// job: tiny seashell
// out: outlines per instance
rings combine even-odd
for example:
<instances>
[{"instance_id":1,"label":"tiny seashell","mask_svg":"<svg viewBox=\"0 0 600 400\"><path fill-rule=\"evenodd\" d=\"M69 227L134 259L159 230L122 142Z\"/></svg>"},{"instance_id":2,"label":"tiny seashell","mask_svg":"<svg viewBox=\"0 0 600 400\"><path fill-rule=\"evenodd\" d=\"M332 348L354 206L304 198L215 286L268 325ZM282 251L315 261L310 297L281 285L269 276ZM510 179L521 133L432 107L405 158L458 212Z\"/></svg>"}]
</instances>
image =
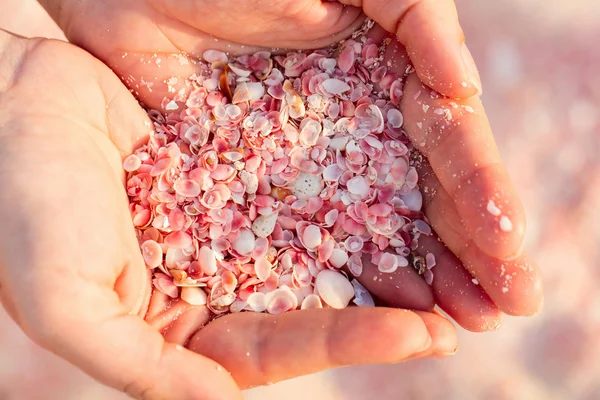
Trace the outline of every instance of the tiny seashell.
<instances>
[{"instance_id":1,"label":"tiny seashell","mask_svg":"<svg viewBox=\"0 0 600 400\"><path fill-rule=\"evenodd\" d=\"M256 218L252 225L252 230L257 237L261 238L265 238L269 236L273 231L277 222L278 214L276 211L268 215L262 215Z\"/></svg>"},{"instance_id":2,"label":"tiny seashell","mask_svg":"<svg viewBox=\"0 0 600 400\"><path fill-rule=\"evenodd\" d=\"M339 269L346 265L347 261L348 261L349 257L346 251L343 250L338 248L339 249L334 249L331 256L328 261L331 265L332 266Z\"/></svg>"},{"instance_id":3,"label":"tiny seashell","mask_svg":"<svg viewBox=\"0 0 600 400\"><path fill-rule=\"evenodd\" d=\"M354 286L355 295L353 303L360 307L374 307L375 305L374 301L371 295L365 287L357 280L353 279L350 283Z\"/></svg>"},{"instance_id":4,"label":"tiny seashell","mask_svg":"<svg viewBox=\"0 0 600 400\"><path fill-rule=\"evenodd\" d=\"M226 63L227 63L228 59L227 54L223 52L215 50L208 50L203 53L203 59L209 63L217 62Z\"/></svg>"},{"instance_id":5,"label":"tiny seashell","mask_svg":"<svg viewBox=\"0 0 600 400\"><path fill-rule=\"evenodd\" d=\"M302 200L307 200L320 194L324 187L324 182L319 176L303 172L298 175L296 180L290 185L293 195Z\"/></svg>"},{"instance_id":6,"label":"tiny seashell","mask_svg":"<svg viewBox=\"0 0 600 400\"><path fill-rule=\"evenodd\" d=\"M311 309L318 308L322 308L323 306L320 297L314 294L310 294L303 299L301 306L301 310Z\"/></svg>"},{"instance_id":7,"label":"tiny seashell","mask_svg":"<svg viewBox=\"0 0 600 400\"><path fill-rule=\"evenodd\" d=\"M321 271L317 276L315 282L315 286L321 299L332 308L338 309L342 309L346 307L354 296L354 288L347 278L342 275L341 273L326 269Z\"/></svg>"},{"instance_id":8,"label":"tiny seashell","mask_svg":"<svg viewBox=\"0 0 600 400\"><path fill-rule=\"evenodd\" d=\"M261 312L265 311L267 307L266 296L264 293L259 292L255 292L255 293L250 294L246 301L251 309L256 312Z\"/></svg>"},{"instance_id":9,"label":"tiny seashell","mask_svg":"<svg viewBox=\"0 0 600 400\"><path fill-rule=\"evenodd\" d=\"M335 95L339 95L351 89L351 87L346 83L338 79L327 79L322 82L322 86L327 92Z\"/></svg>"},{"instance_id":10,"label":"tiny seashell","mask_svg":"<svg viewBox=\"0 0 600 400\"><path fill-rule=\"evenodd\" d=\"M180 296L182 300L186 302L191 305L198 306L206 305L208 296L204 290L198 287L182 287Z\"/></svg>"},{"instance_id":11,"label":"tiny seashell","mask_svg":"<svg viewBox=\"0 0 600 400\"><path fill-rule=\"evenodd\" d=\"M392 127L395 128L400 128L403 124L403 115L398 109L392 108L388 110L387 115L387 120Z\"/></svg>"},{"instance_id":12,"label":"tiny seashell","mask_svg":"<svg viewBox=\"0 0 600 400\"><path fill-rule=\"evenodd\" d=\"M436 259L434 254L430 253L429 252L426 256L426 265L428 270L431 270L436 264Z\"/></svg>"},{"instance_id":13,"label":"tiny seashell","mask_svg":"<svg viewBox=\"0 0 600 400\"><path fill-rule=\"evenodd\" d=\"M232 247L238 254L243 255L249 255L253 252L255 245L255 237L254 233L250 230L246 229L241 229L239 234L235 241L231 243Z\"/></svg>"},{"instance_id":14,"label":"tiny seashell","mask_svg":"<svg viewBox=\"0 0 600 400\"><path fill-rule=\"evenodd\" d=\"M229 69L238 76L243 77L248 77L251 75L251 71L244 68L244 67L231 63L229 64L228 65Z\"/></svg>"},{"instance_id":15,"label":"tiny seashell","mask_svg":"<svg viewBox=\"0 0 600 400\"><path fill-rule=\"evenodd\" d=\"M144 261L147 266L152 269L158 267L162 263L163 259L163 254L162 249L156 241L152 240L148 240L141 244L141 250Z\"/></svg>"},{"instance_id":16,"label":"tiny seashell","mask_svg":"<svg viewBox=\"0 0 600 400\"><path fill-rule=\"evenodd\" d=\"M141 166L142 162L138 156L134 154L131 155L127 157L126 157L124 161L123 162L123 169L128 172L132 172L135 171Z\"/></svg>"},{"instance_id":17,"label":"tiny seashell","mask_svg":"<svg viewBox=\"0 0 600 400\"><path fill-rule=\"evenodd\" d=\"M205 275L214 275L217 271L217 263L214 251L210 247L202 246L199 252L198 260L203 271Z\"/></svg>"},{"instance_id":18,"label":"tiny seashell","mask_svg":"<svg viewBox=\"0 0 600 400\"><path fill-rule=\"evenodd\" d=\"M421 211L423 204L423 198L421 193L419 189L415 188L408 193L400 196L401 199L409 210L414 211Z\"/></svg>"},{"instance_id":19,"label":"tiny seashell","mask_svg":"<svg viewBox=\"0 0 600 400\"><path fill-rule=\"evenodd\" d=\"M248 305L247 302L240 300L236 300L230 305L229 310L232 313L238 313L242 311L247 308Z\"/></svg>"}]
</instances>

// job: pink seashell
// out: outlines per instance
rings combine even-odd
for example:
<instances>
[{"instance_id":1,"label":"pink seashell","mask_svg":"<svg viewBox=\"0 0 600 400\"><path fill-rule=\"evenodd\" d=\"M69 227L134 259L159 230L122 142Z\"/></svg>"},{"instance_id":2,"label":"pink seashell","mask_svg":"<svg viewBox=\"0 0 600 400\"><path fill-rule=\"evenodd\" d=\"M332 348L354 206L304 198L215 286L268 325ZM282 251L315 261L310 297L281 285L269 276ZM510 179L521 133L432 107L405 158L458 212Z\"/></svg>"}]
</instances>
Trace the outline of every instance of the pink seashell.
<instances>
[{"instance_id":1,"label":"pink seashell","mask_svg":"<svg viewBox=\"0 0 600 400\"><path fill-rule=\"evenodd\" d=\"M399 105L401 99L403 94L402 82L399 80L395 80L391 85L389 89L390 95L390 100L393 104L398 105Z\"/></svg>"},{"instance_id":2,"label":"pink seashell","mask_svg":"<svg viewBox=\"0 0 600 400\"><path fill-rule=\"evenodd\" d=\"M325 214L325 227L329 227L333 226L337 219L339 214L339 212L337 209L333 209L331 210Z\"/></svg>"},{"instance_id":3,"label":"pink seashell","mask_svg":"<svg viewBox=\"0 0 600 400\"><path fill-rule=\"evenodd\" d=\"M309 294L311 295L306 296L302 302L301 306L301 310L311 309L318 308L323 308L322 303L320 297L314 294Z\"/></svg>"},{"instance_id":4,"label":"pink seashell","mask_svg":"<svg viewBox=\"0 0 600 400\"><path fill-rule=\"evenodd\" d=\"M223 289L228 293L233 293L235 290L238 282L236 277L231 271L225 270L221 275L221 280Z\"/></svg>"},{"instance_id":5,"label":"pink seashell","mask_svg":"<svg viewBox=\"0 0 600 400\"><path fill-rule=\"evenodd\" d=\"M370 186L368 182L364 177L360 176L356 176L348 181L346 184L349 192L357 196L359 200L366 198L369 194L370 190Z\"/></svg>"},{"instance_id":6,"label":"pink seashell","mask_svg":"<svg viewBox=\"0 0 600 400\"><path fill-rule=\"evenodd\" d=\"M168 246L179 249L184 249L192 245L192 237L186 233L181 231L177 231L179 232L174 232L166 236L163 242Z\"/></svg>"},{"instance_id":7,"label":"pink seashell","mask_svg":"<svg viewBox=\"0 0 600 400\"><path fill-rule=\"evenodd\" d=\"M333 253L335 242L335 241L331 239L325 241L320 245L319 245L317 249L317 253L318 261L324 263L328 261L331 257Z\"/></svg>"},{"instance_id":8,"label":"pink seashell","mask_svg":"<svg viewBox=\"0 0 600 400\"><path fill-rule=\"evenodd\" d=\"M220 164L210 173L210 177L216 181L227 181L231 180L235 176L237 172L232 166L225 164Z\"/></svg>"},{"instance_id":9,"label":"pink seashell","mask_svg":"<svg viewBox=\"0 0 600 400\"><path fill-rule=\"evenodd\" d=\"M211 189L204 193L200 201L203 206L209 209L216 209L223 208L226 204L231 198L231 191L225 184L221 183L217 183Z\"/></svg>"},{"instance_id":10,"label":"pink seashell","mask_svg":"<svg viewBox=\"0 0 600 400\"><path fill-rule=\"evenodd\" d=\"M387 111L387 120L392 127L395 128L400 128L403 124L403 117L402 113L398 110L394 108L392 108Z\"/></svg>"},{"instance_id":11,"label":"pink seashell","mask_svg":"<svg viewBox=\"0 0 600 400\"><path fill-rule=\"evenodd\" d=\"M322 270L317 276L315 282L315 287L321 299L332 308L338 309L342 309L346 307L354 296L354 288L344 275L338 272L331 270Z\"/></svg>"},{"instance_id":12,"label":"pink seashell","mask_svg":"<svg viewBox=\"0 0 600 400\"><path fill-rule=\"evenodd\" d=\"M353 66L356 60L356 55L353 48L350 46L346 46L340 54L337 59L337 63L341 71L345 73L349 72Z\"/></svg>"},{"instance_id":13,"label":"pink seashell","mask_svg":"<svg viewBox=\"0 0 600 400\"><path fill-rule=\"evenodd\" d=\"M361 251L363 247L364 243L363 239L361 237L357 236L349 236L344 243L344 246L348 252L352 253L356 253Z\"/></svg>"},{"instance_id":14,"label":"pink seashell","mask_svg":"<svg viewBox=\"0 0 600 400\"><path fill-rule=\"evenodd\" d=\"M152 269L157 267L162 264L163 258L163 254L161 246L153 240L146 240L141 246L141 250L144 261L147 266Z\"/></svg>"},{"instance_id":15,"label":"pink seashell","mask_svg":"<svg viewBox=\"0 0 600 400\"><path fill-rule=\"evenodd\" d=\"M228 59L227 54L223 52L215 50L208 50L203 53L203 59L209 63L219 62L223 63L227 63Z\"/></svg>"},{"instance_id":16,"label":"pink seashell","mask_svg":"<svg viewBox=\"0 0 600 400\"><path fill-rule=\"evenodd\" d=\"M198 261L205 275L210 276L214 275L217 271L217 263L214 252L211 248L206 246L201 246L199 252L198 257Z\"/></svg>"},{"instance_id":17,"label":"pink seashell","mask_svg":"<svg viewBox=\"0 0 600 400\"><path fill-rule=\"evenodd\" d=\"M283 295L274 296L268 305L266 310L269 314L276 315L281 314L287 311L294 309L294 303L295 295L292 294L291 296L287 296ZM294 299L291 298L293 295Z\"/></svg>"},{"instance_id":18,"label":"pink seashell","mask_svg":"<svg viewBox=\"0 0 600 400\"><path fill-rule=\"evenodd\" d=\"M180 298L186 302L191 305L197 306L201 306L206 305L208 296L204 290L198 287L182 287Z\"/></svg>"},{"instance_id":19,"label":"pink seashell","mask_svg":"<svg viewBox=\"0 0 600 400\"><path fill-rule=\"evenodd\" d=\"M177 298L179 294L179 289L174 284L172 278L165 274L161 273L154 273L153 284L156 289L172 298Z\"/></svg>"},{"instance_id":20,"label":"pink seashell","mask_svg":"<svg viewBox=\"0 0 600 400\"><path fill-rule=\"evenodd\" d=\"M384 78L387 73L387 67L383 65L374 69L371 74L371 79L374 83L378 83L379 82Z\"/></svg>"},{"instance_id":21,"label":"pink seashell","mask_svg":"<svg viewBox=\"0 0 600 400\"><path fill-rule=\"evenodd\" d=\"M178 179L173 186L174 189L177 194L186 197L196 197L201 193L201 189L198 183L190 179Z\"/></svg>"},{"instance_id":22,"label":"pink seashell","mask_svg":"<svg viewBox=\"0 0 600 400\"><path fill-rule=\"evenodd\" d=\"M393 184L398 190L402 187L406 181L406 179L409 169L408 163L406 159L402 158L397 158L391 166L389 173L385 178L385 184Z\"/></svg>"}]
</instances>

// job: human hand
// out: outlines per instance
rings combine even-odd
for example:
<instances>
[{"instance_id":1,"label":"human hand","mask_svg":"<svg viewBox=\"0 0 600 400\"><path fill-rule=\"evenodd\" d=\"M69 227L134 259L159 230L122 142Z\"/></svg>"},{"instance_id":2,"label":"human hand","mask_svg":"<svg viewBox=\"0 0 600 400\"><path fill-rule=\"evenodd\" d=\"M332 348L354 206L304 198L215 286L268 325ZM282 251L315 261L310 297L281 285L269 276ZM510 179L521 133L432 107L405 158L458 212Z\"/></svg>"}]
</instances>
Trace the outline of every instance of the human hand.
<instances>
[{"instance_id":1,"label":"human hand","mask_svg":"<svg viewBox=\"0 0 600 400\"><path fill-rule=\"evenodd\" d=\"M204 308L186 305L182 300L166 305L164 296L154 296L149 307L151 284L136 240L123 184L122 159L145 141L150 130L145 112L118 79L97 59L67 43L45 40L24 40L0 32L0 221L0 301L9 314L35 342L72 363L96 379L136 397L150 399L241 399L237 384L244 388L333 367L372 363L396 363L410 358L447 355L456 349L456 332L449 322L436 314L383 308L355 308L343 310L308 310L281 315L237 314L220 318L198 331L208 314ZM163 321L171 322L175 312L183 323L160 326ZM189 351L180 345L189 341Z\"/></svg>"},{"instance_id":2,"label":"human hand","mask_svg":"<svg viewBox=\"0 0 600 400\"><path fill-rule=\"evenodd\" d=\"M118 74L144 103L158 110L162 98L171 96L165 82L172 77L186 77L195 73L194 58L199 60L206 49L222 50L232 54L251 53L261 48L300 49L314 49L331 45L349 36L365 20L362 10L388 31L396 33L399 40L406 48L421 80L430 87L447 96L462 98L471 97L482 90L479 76L471 55L465 44L453 0L430 1L414 0L350 0L332 1L310 0L280 0L268 2L255 0L104 0L39 0L64 30L69 40L87 50L103 61ZM188 64L182 53L193 57Z\"/></svg>"},{"instance_id":3,"label":"human hand","mask_svg":"<svg viewBox=\"0 0 600 400\"><path fill-rule=\"evenodd\" d=\"M420 80L445 95L467 97L476 93L475 85L462 86L462 82L472 82L476 73L473 64L468 77L459 56L463 38L452 2L388 1L347 1L364 7L365 11L389 30L395 31L409 52L395 42L388 51L387 59L394 60L392 70L402 76L409 60L416 65L419 78L411 77L406 85L401 110L405 115L405 131L427 158L418 171L427 179L420 184L431 189L425 195L427 214L444 243L431 239L421 253L433 252L438 258L432 290L411 269L399 269L391 280L375 285L372 279L378 273L376 268L367 268L360 281L387 305L430 311L436 303L467 329L477 331L494 329L500 326L503 312L513 315L529 315L539 310L542 302L541 278L537 269L522 251L525 223L522 207L503 166L481 103L477 97L452 101L442 97L430 98L431 89L418 85ZM173 76L185 77L194 72L194 64L181 63L180 51L199 57L206 49L217 48L235 53L256 51L256 46L270 46L303 48L325 46L345 36L360 23L359 10L351 7L341 8L337 2L308 1L291 3L283 0L271 5L264 2L244 2L245 8L232 1L221 2L152 0L148 2L133 0L125 2L76 2L50 0L43 2L63 27L70 39L93 52L124 77L139 99L157 108L164 97L172 97L164 81ZM498 217L487 210L489 201L511 221L512 231L501 231ZM453 138L442 145L436 144L450 133ZM433 111L447 109L450 114L438 115ZM447 115L452 115L452 121L442 122ZM227 19L218 17L228 10ZM203 12L193 12L194 7Z\"/></svg>"}]
</instances>

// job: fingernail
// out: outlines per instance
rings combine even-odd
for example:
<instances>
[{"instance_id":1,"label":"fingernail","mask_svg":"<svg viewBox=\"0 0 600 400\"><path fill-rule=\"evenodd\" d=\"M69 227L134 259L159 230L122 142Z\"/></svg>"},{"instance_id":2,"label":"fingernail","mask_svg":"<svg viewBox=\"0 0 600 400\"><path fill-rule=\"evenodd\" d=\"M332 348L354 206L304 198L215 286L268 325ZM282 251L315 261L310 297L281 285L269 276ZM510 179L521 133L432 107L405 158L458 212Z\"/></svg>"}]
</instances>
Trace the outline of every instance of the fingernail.
<instances>
[{"instance_id":1,"label":"fingernail","mask_svg":"<svg viewBox=\"0 0 600 400\"><path fill-rule=\"evenodd\" d=\"M439 351L434 354L434 357L441 358L443 358L455 355L457 352L459 348L458 344L457 347L452 351L447 352L443 351Z\"/></svg>"},{"instance_id":2,"label":"fingernail","mask_svg":"<svg viewBox=\"0 0 600 400\"><path fill-rule=\"evenodd\" d=\"M461 53L463 61L463 66L466 72L467 81L463 83L463 86L470 87L474 87L477 91L477 95L482 95L482 86L480 76L478 71L473 57L465 42L463 43Z\"/></svg>"}]
</instances>

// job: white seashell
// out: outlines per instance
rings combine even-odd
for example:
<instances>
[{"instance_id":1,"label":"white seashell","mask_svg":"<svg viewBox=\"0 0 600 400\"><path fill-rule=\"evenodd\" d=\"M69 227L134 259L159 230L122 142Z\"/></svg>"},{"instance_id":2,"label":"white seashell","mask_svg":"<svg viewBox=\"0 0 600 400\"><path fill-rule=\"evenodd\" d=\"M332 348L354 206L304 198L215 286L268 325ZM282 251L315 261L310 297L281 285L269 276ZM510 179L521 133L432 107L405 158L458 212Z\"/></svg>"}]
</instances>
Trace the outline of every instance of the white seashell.
<instances>
[{"instance_id":1,"label":"white seashell","mask_svg":"<svg viewBox=\"0 0 600 400\"><path fill-rule=\"evenodd\" d=\"M251 75L251 71L249 70L244 69L234 64L231 63L227 65L233 73L240 77L248 77Z\"/></svg>"},{"instance_id":2,"label":"white seashell","mask_svg":"<svg viewBox=\"0 0 600 400\"><path fill-rule=\"evenodd\" d=\"M214 275L217 271L217 264L215 254L211 248L206 246L202 246L199 251L198 261L199 261L201 267L204 274L209 276Z\"/></svg>"},{"instance_id":3,"label":"white seashell","mask_svg":"<svg viewBox=\"0 0 600 400\"><path fill-rule=\"evenodd\" d=\"M365 307L374 307L375 305L374 301L371 295L368 291L361 283L354 278L351 283L354 288L355 293L355 297L353 303L358 306Z\"/></svg>"},{"instance_id":4,"label":"white seashell","mask_svg":"<svg viewBox=\"0 0 600 400\"><path fill-rule=\"evenodd\" d=\"M207 301L207 295L205 291L198 287L182 287L180 297L186 302L191 305L199 306L206 305Z\"/></svg>"},{"instance_id":5,"label":"white seashell","mask_svg":"<svg viewBox=\"0 0 600 400\"><path fill-rule=\"evenodd\" d=\"M323 306L320 297L314 294L311 294L304 298L301 305L301 310L316 308L322 308Z\"/></svg>"},{"instance_id":6,"label":"white seashell","mask_svg":"<svg viewBox=\"0 0 600 400\"><path fill-rule=\"evenodd\" d=\"M422 195L419 189L417 187L407 194L401 195L400 197L407 207L412 211L420 211L423 204L423 200Z\"/></svg>"},{"instance_id":7,"label":"white seashell","mask_svg":"<svg viewBox=\"0 0 600 400\"><path fill-rule=\"evenodd\" d=\"M259 292L255 292L255 293L250 294L247 299L248 306L254 311L257 312L262 312L266 310L268 304L267 303L266 295L263 293Z\"/></svg>"},{"instance_id":8,"label":"white seashell","mask_svg":"<svg viewBox=\"0 0 600 400\"><path fill-rule=\"evenodd\" d=\"M248 304L245 302L241 300L235 300L230 306L229 308L230 312L235 313L241 312L242 311L247 308Z\"/></svg>"},{"instance_id":9,"label":"white seashell","mask_svg":"<svg viewBox=\"0 0 600 400\"><path fill-rule=\"evenodd\" d=\"M349 282L345 276L340 273L330 270L322 270L317 276L315 283L315 287L319 295L324 302L333 308L338 309L342 309L346 307L354 296L354 286Z\"/></svg>"},{"instance_id":10,"label":"white seashell","mask_svg":"<svg viewBox=\"0 0 600 400\"><path fill-rule=\"evenodd\" d=\"M255 236L253 232L247 229L241 229L239 235L236 240L231 244L233 249L240 255L250 255L254 249L255 243Z\"/></svg>"},{"instance_id":11,"label":"white seashell","mask_svg":"<svg viewBox=\"0 0 600 400\"><path fill-rule=\"evenodd\" d=\"M337 248L339 249L334 249L331 256L328 261L331 265L332 266L339 269L343 267L347 262L349 258L348 254L344 250Z\"/></svg>"},{"instance_id":12,"label":"white seashell","mask_svg":"<svg viewBox=\"0 0 600 400\"><path fill-rule=\"evenodd\" d=\"M325 79L327 80L323 81L322 86L327 92L336 95L338 95L351 89L351 87L346 83L340 80L336 79Z\"/></svg>"},{"instance_id":13,"label":"white seashell","mask_svg":"<svg viewBox=\"0 0 600 400\"><path fill-rule=\"evenodd\" d=\"M265 238L269 236L274 230L277 220L278 216L278 212L274 212L268 215L261 215L253 222L252 227L252 231L257 237L261 238Z\"/></svg>"},{"instance_id":14,"label":"white seashell","mask_svg":"<svg viewBox=\"0 0 600 400\"><path fill-rule=\"evenodd\" d=\"M258 177L254 174L247 172L249 171L242 170L239 174L240 179L244 184L246 188L246 193L251 194L253 194L257 193L259 181L258 183Z\"/></svg>"},{"instance_id":15,"label":"white seashell","mask_svg":"<svg viewBox=\"0 0 600 400\"><path fill-rule=\"evenodd\" d=\"M318 197L324 187L324 182L320 176L314 175L308 173L302 172L298 176L294 182L290 184L292 192L294 196L301 200L307 200L313 197Z\"/></svg>"},{"instance_id":16,"label":"white seashell","mask_svg":"<svg viewBox=\"0 0 600 400\"><path fill-rule=\"evenodd\" d=\"M211 301L210 305L213 307L224 307L229 306L234 302L236 298L236 294L232 293L228 294L226 294L217 298L212 301Z\"/></svg>"}]
</instances>

